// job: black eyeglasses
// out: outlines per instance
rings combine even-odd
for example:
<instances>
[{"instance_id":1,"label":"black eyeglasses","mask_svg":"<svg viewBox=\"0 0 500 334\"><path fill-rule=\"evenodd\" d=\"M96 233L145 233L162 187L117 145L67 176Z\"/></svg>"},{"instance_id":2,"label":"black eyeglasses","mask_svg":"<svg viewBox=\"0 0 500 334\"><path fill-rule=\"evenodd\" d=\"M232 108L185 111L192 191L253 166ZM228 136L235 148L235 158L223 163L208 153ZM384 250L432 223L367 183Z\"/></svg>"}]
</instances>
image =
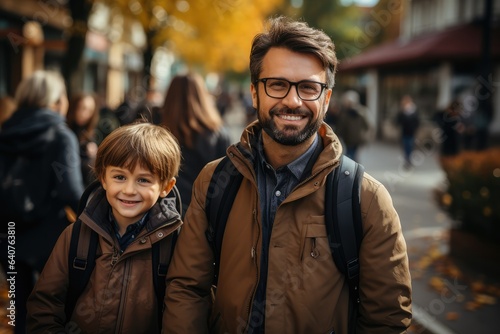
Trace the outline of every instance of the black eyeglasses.
<instances>
[{"instance_id":1,"label":"black eyeglasses","mask_svg":"<svg viewBox=\"0 0 500 334\"><path fill-rule=\"evenodd\" d=\"M279 99L285 98L288 94L291 88L291 86L295 86L298 95L301 100L308 101L314 101L318 99L321 95L324 89L327 88L327 84L324 83L306 80L302 80L298 82L292 82L285 79L275 78L263 78L255 80L255 83L261 82L264 83L265 92L269 97Z\"/></svg>"}]
</instances>

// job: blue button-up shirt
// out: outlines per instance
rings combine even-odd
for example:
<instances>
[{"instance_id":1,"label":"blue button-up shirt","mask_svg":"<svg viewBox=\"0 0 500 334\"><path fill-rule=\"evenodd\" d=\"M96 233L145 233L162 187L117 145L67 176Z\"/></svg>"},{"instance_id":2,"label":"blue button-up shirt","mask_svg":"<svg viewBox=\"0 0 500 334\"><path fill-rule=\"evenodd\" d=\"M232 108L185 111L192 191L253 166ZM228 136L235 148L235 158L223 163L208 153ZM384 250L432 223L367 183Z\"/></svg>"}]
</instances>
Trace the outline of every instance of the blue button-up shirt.
<instances>
[{"instance_id":1,"label":"blue button-up shirt","mask_svg":"<svg viewBox=\"0 0 500 334\"><path fill-rule=\"evenodd\" d=\"M262 218L262 243L261 270L259 282L254 300L250 322L251 334L264 333L265 316L265 301L267 281L269 247L273 224L277 209L296 186L301 182L304 177L304 173L309 173L306 169L310 160L317 155L315 153L319 148L320 142L317 134L313 143L305 153L292 162L275 170L266 160L262 148L262 140L260 140L261 149L258 151L256 168Z\"/></svg>"},{"instance_id":2,"label":"blue button-up shirt","mask_svg":"<svg viewBox=\"0 0 500 334\"><path fill-rule=\"evenodd\" d=\"M128 246L137 236L141 231L145 225L149 212L143 215L143 217L136 222L126 227L126 232L120 237L119 230L119 226L114 217L110 208L109 213L109 218L112 223L114 229L115 235L119 243L121 253L123 253Z\"/></svg>"}]
</instances>

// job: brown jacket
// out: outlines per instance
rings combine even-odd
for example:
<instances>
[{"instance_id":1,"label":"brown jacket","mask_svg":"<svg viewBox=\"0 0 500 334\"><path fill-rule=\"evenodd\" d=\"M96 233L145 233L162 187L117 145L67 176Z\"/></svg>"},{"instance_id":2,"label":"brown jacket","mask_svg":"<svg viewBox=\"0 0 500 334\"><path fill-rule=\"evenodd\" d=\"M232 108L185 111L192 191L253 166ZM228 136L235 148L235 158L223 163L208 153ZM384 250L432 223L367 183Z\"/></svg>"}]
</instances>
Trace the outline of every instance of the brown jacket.
<instances>
[{"instance_id":1,"label":"brown jacket","mask_svg":"<svg viewBox=\"0 0 500 334\"><path fill-rule=\"evenodd\" d=\"M213 309L210 308L210 289L213 273L213 253L205 236L207 222L204 211L208 185L218 161L208 164L201 172L193 187L193 196L167 277L166 308L163 319L164 333L245 333L248 329L249 317L260 271L261 221L259 198L250 147L254 147L261 127L255 123L246 129L239 144L231 146L228 150L229 157L244 177L227 222L222 247L218 286ZM345 280L335 266L327 240L324 218L325 177L337 166L341 151L338 139L326 123L319 130L324 149L312 169L311 176L297 186L277 209L270 242L266 299L266 333L347 333L348 288ZM404 333L411 322L411 285L406 248L399 219L386 188L365 172L362 184L361 204L364 237L360 251L360 315L356 333ZM320 254L316 258L311 255L313 250Z\"/></svg>"},{"instance_id":2,"label":"brown jacket","mask_svg":"<svg viewBox=\"0 0 500 334\"><path fill-rule=\"evenodd\" d=\"M112 231L108 217L109 205L105 197L104 191L100 189L79 218L99 235L99 240L95 266L89 282L77 302L71 319L67 322L64 309L68 287L68 265L69 247L73 225L68 226L61 235L28 301L28 312L27 323L28 333L60 333L65 332L94 333L159 333L158 322L158 307L153 282L152 255L151 246L176 231L182 225L177 211L171 210L172 206L171 199L165 199L155 205L150 211L148 220L144 228L132 243L120 254L118 242Z\"/></svg>"}]
</instances>

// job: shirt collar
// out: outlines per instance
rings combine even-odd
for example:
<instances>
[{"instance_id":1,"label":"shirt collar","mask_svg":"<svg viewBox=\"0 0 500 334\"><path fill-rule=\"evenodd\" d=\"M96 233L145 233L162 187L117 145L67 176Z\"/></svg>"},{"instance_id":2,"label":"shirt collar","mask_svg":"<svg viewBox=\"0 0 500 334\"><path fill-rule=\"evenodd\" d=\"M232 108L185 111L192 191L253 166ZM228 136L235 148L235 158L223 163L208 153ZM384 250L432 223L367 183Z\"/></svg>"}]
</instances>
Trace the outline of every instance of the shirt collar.
<instances>
[{"instance_id":1,"label":"shirt collar","mask_svg":"<svg viewBox=\"0 0 500 334\"><path fill-rule=\"evenodd\" d=\"M308 162L313 155L316 150L317 146L319 145L319 141L318 134L316 134L313 142L307 150L300 156L296 159L285 166L280 168L286 168L299 180L301 179L302 175L305 171L306 166ZM262 131L259 137L259 143L260 149L258 150L258 154L260 158L261 164L264 169L268 164L265 157L263 148Z\"/></svg>"},{"instance_id":2,"label":"shirt collar","mask_svg":"<svg viewBox=\"0 0 500 334\"><path fill-rule=\"evenodd\" d=\"M127 226L125 233L125 234L130 232L132 231L137 232L141 230L144 226L146 221L149 214L149 211L148 211L136 222ZM120 230L119 226L112 212L112 210L110 206L109 213L109 219L112 223L116 233Z\"/></svg>"}]
</instances>

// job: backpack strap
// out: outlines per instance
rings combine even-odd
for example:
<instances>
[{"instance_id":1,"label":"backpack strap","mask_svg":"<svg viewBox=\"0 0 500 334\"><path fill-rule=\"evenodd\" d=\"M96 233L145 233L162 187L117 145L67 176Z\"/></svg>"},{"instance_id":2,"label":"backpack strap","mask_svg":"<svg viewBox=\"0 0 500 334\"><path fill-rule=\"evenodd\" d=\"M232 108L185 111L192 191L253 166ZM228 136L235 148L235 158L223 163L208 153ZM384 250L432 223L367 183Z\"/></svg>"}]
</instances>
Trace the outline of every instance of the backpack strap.
<instances>
[{"instance_id":1,"label":"backpack strap","mask_svg":"<svg viewBox=\"0 0 500 334\"><path fill-rule=\"evenodd\" d=\"M95 260L98 243L98 238L97 233L84 224L79 219L74 223L71 237L68 260L69 278L68 292L65 306L66 320L69 321L74 310L78 297L80 296L88 282L95 266Z\"/></svg>"},{"instance_id":2,"label":"backpack strap","mask_svg":"<svg viewBox=\"0 0 500 334\"><path fill-rule=\"evenodd\" d=\"M214 276L213 285L217 285L222 241L227 220L243 177L226 155L219 163L213 173L207 193L205 208L206 215L208 222L208 228L206 232L206 236L212 248L214 255Z\"/></svg>"},{"instance_id":3,"label":"backpack strap","mask_svg":"<svg viewBox=\"0 0 500 334\"><path fill-rule=\"evenodd\" d=\"M162 317L164 305L164 300L166 285L166 276L178 235L179 229L170 235L152 245L152 259L153 281L157 301L158 315L158 328L162 328Z\"/></svg>"},{"instance_id":4,"label":"backpack strap","mask_svg":"<svg viewBox=\"0 0 500 334\"><path fill-rule=\"evenodd\" d=\"M356 326L356 321L359 302L360 304L359 293L359 252L362 236L362 222L360 204L360 195L362 176L364 172L364 167L346 156L343 155L340 160L340 165L334 172L328 175L325 197L325 203L334 203L330 206L325 204L325 223L332 255L336 265L339 270L346 278L349 288L350 295L349 302L349 333L354 333Z\"/></svg>"}]
</instances>

